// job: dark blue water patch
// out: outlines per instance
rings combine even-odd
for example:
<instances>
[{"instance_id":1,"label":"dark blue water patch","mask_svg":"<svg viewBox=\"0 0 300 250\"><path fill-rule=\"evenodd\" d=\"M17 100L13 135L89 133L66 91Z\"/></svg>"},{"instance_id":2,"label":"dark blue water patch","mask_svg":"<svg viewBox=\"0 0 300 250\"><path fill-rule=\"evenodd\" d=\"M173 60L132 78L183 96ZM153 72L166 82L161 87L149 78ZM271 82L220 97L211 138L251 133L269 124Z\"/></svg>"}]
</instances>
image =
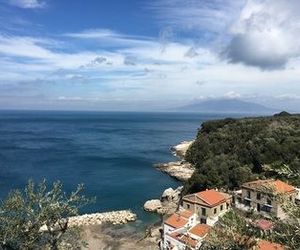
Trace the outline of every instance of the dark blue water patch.
<instances>
[{"instance_id":1,"label":"dark blue water patch","mask_svg":"<svg viewBox=\"0 0 300 250\"><path fill-rule=\"evenodd\" d=\"M44 177L50 182L61 180L64 184L64 188L68 192L74 189L78 183L85 183L87 196L97 196L97 201L81 212L97 212L129 208L138 214L139 218L145 222L152 221L155 216L143 212L142 206L147 199L159 197L164 188L179 186L178 182L154 168L152 164L175 160L169 150L171 146L176 144L183 140L190 140L194 138L202 122L207 120L225 117L230 115L210 115L174 113L132 113L88 112L52 112L30 111L0 111L0 198L4 198L11 189L22 188L30 178L40 182Z\"/></svg>"}]
</instances>

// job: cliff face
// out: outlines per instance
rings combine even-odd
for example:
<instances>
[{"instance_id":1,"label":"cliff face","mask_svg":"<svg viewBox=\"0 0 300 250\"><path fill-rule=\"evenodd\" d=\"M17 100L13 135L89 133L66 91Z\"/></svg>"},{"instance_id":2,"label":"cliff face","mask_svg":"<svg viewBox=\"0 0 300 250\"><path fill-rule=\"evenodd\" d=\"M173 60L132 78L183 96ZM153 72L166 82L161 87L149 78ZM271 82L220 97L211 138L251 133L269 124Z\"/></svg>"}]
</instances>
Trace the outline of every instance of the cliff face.
<instances>
[{"instance_id":1,"label":"cliff face","mask_svg":"<svg viewBox=\"0 0 300 250\"><path fill-rule=\"evenodd\" d=\"M300 186L300 115L293 115L281 113L271 117L244 118L242 119L227 119L205 122L199 131L195 141L188 150L185 157L186 160L195 166L196 170L185 186L185 190L191 192L207 188L219 187L232 188L238 187L242 183L251 179L268 177L279 178Z\"/></svg>"}]
</instances>

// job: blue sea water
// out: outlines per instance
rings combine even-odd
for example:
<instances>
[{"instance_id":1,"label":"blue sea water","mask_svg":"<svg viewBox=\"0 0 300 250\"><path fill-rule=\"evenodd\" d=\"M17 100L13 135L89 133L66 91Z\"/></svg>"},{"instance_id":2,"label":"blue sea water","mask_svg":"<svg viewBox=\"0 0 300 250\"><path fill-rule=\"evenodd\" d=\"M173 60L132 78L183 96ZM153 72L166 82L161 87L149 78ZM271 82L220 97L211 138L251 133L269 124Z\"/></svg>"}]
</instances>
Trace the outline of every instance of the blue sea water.
<instances>
[{"instance_id":1,"label":"blue sea water","mask_svg":"<svg viewBox=\"0 0 300 250\"><path fill-rule=\"evenodd\" d=\"M86 196L97 196L97 201L81 212L97 212L129 208L136 212L141 220L146 223L154 220L154 216L144 212L142 206L147 199L159 197L164 188L179 186L178 182L153 167L155 163L170 161L176 159L169 151L170 147L184 140L191 140L196 136L197 130L203 121L224 117L215 115L204 115L193 113L133 113L99 112L1 111L0 116L0 199L4 198L11 189L23 188L29 178L40 181L45 177L49 183L61 179L67 192L73 190L78 183L84 183L86 188L85 192Z\"/></svg>"}]
</instances>

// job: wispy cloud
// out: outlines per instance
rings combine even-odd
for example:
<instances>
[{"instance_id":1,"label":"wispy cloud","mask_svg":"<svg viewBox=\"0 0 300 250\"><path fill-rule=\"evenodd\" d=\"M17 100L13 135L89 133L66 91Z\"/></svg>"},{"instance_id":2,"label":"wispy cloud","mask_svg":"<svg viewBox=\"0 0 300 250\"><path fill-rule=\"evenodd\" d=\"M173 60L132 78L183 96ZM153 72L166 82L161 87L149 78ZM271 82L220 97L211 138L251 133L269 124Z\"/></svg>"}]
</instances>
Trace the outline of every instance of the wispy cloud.
<instances>
[{"instance_id":1,"label":"wispy cloud","mask_svg":"<svg viewBox=\"0 0 300 250\"><path fill-rule=\"evenodd\" d=\"M136 46L151 45L152 42L153 44L153 38L149 37L141 36L133 36L120 33L117 32L109 29L91 29L87 30L84 30L79 32L71 33L67 33L62 36L78 39L81 39L99 41L104 42L102 43L103 47L116 46L120 47L123 46Z\"/></svg>"},{"instance_id":2,"label":"wispy cloud","mask_svg":"<svg viewBox=\"0 0 300 250\"><path fill-rule=\"evenodd\" d=\"M39 0L9 0L9 3L12 5L20 8L29 9L45 8L46 6L46 2Z\"/></svg>"},{"instance_id":3,"label":"wispy cloud","mask_svg":"<svg viewBox=\"0 0 300 250\"><path fill-rule=\"evenodd\" d=\"M245 1L246 0L154 0L147 6L155 12L158 19L163 25L169 25L177 29L187 31L203 31L218 32L216 33L222 32L229 26L239 13L239 12Z\"/></svg>"}]
</instances>

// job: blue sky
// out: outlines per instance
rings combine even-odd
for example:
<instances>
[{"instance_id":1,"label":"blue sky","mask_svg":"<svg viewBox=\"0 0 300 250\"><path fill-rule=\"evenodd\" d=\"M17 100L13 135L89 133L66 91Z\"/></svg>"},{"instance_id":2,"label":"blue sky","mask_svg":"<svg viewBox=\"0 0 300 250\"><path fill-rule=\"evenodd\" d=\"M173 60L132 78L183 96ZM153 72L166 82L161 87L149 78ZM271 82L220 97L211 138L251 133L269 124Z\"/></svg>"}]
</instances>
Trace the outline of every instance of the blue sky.
<instances>
[{"instance_id":1,"label":"blue sky","mask_svg":"<svg viewBox=\"0 0 300 250\"><path fill-rule=\"evenodd\" d=\"M284 109L299 111L300 99L300 2L296 0L156 0L149 1L135 0L126 1L116 0L105 1L85 0L0 0L0 109L55 109L88 110L162 110L200 100L223 98L234 98L246 100Z\"/></svg>"}]
</instances>

